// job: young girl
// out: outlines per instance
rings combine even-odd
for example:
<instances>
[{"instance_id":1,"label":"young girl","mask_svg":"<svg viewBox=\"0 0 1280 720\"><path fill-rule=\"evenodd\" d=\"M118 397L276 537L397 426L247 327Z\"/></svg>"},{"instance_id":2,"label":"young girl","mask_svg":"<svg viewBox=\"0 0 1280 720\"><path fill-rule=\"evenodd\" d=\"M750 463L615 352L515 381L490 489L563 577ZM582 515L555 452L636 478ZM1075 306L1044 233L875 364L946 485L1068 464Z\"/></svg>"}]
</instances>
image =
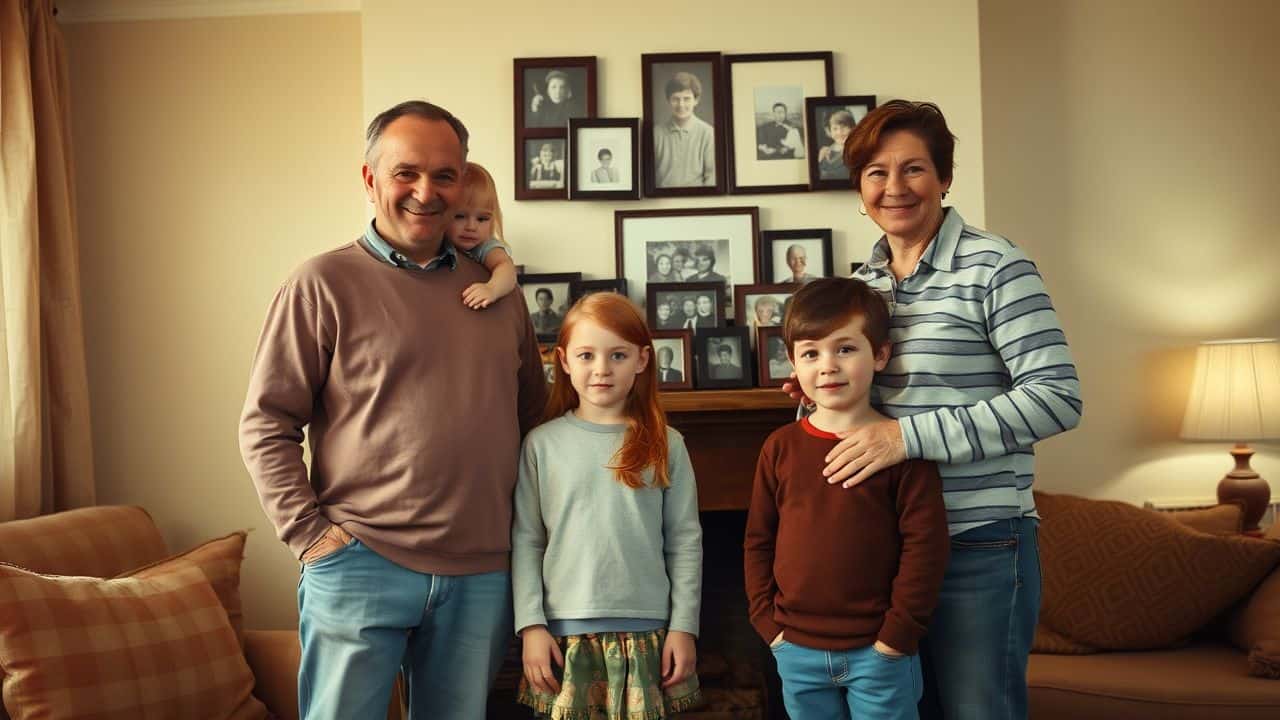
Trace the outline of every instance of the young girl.
<instances>
[{"instance_id":1,"label":"young girl","mask_svg":"<svg viewBox=\"0 0 1280 720\"><path fill-rule=\"evenodd\" d=\"M694 475L682 436L668 425L658 403L652 341L640 312L622 295L596 292L583 298L567 313L557 340L555 377L544 423L526 436L515 493L512 562L516 630L523 640L524 676L517 699L551 720L665 718L698 704L700 693L694 669L700 606L702 549Z\"/></svg>"},{"instance_id":2,"label":"young girl","mask_svg":"<svg viewBox=\"0 0 1280 720\"><path fill-rule=\"evenodd\" d=\"M492 275L487 283L474 283L464 290L462 300L469 307L481 310L511 292L516 286L516 273L514 264L503 236L501 213L498 202L496 186L490 174L479 163L467 162L463 178L463 192L461 204L454 212L449 234L451 242L471 259L485 266Z\"/></svg>"}]
</instances>

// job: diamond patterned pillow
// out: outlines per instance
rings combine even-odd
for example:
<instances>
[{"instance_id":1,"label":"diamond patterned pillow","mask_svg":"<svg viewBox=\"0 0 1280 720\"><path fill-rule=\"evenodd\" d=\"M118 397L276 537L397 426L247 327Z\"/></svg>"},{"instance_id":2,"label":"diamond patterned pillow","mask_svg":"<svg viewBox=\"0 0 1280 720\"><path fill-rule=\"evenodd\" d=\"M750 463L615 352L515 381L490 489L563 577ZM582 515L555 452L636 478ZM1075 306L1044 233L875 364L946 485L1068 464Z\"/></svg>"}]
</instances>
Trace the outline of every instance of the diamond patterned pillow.
<instances>
[{"instance_id":1,"label":"diamond patterned pillow","mask_svg":"<svg viewBox=\"0 0 1280 720\"><path fill-rule=\"evenodd\" d=\"M1243 597L1280 561L1280 544L1243 536L1214 536L1192 530L1167 517L1120 502L1092 500L1067 495L1036 493L1036 505L1043 519L1039 533L1043 581L1041 620L1048 629L1080 645L1112 650L1161 648L1175 645Z\"/></svg>"}]
</instances>

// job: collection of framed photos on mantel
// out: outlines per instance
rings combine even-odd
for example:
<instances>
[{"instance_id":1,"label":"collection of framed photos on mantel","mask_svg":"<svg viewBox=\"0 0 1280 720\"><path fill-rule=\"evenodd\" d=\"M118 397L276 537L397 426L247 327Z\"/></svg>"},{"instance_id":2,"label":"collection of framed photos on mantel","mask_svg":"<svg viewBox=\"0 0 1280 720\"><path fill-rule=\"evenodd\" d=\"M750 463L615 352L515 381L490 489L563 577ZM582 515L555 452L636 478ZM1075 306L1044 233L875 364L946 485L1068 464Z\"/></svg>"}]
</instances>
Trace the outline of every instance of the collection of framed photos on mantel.
<instances>
[{"instance_id":1,"label":"collection of framed photos on mantel","mask_svg":"<svg viewBox=\"0 0 1280 720\"><path fill-rule=\"evenodd\" d=\"M642 54L643 118L597 118L596 57L515 58L514 62L516 200L617 200L851 189L842 151L845 137L876 104L874 95L835 96L832 51L725 55L717 52ZM615 211L616 278L584 281L580 273L520 273L519 283L530 308L549 379L555 362L553 345L566 311L582 295L602 291L619 292L644 307L655 341L659 388L665 390L779 387L791 373L780 324L792 294L805 282L834 274L831 229L760 230L758 206Z\"/></svg>"}]
</instances>

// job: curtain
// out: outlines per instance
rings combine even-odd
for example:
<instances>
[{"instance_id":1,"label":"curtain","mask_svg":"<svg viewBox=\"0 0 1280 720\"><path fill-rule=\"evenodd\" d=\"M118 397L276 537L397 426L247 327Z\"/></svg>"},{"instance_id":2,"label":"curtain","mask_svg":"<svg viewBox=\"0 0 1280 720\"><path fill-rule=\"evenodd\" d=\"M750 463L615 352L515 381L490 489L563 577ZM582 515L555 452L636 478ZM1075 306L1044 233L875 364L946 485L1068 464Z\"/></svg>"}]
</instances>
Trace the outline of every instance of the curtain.
<instances>
[{"instance_id":1,"label":"curtain","mask_svg":"<svg viewBox=\"0 0 1280 720\"><path fill-rule=\"evenodd\" d=\"M52 0L0 0L0 261L0 469L0 522L93 504L95 499L71 151L67 60L61 30L55 22Z\"/></svg>"}]
</instances>

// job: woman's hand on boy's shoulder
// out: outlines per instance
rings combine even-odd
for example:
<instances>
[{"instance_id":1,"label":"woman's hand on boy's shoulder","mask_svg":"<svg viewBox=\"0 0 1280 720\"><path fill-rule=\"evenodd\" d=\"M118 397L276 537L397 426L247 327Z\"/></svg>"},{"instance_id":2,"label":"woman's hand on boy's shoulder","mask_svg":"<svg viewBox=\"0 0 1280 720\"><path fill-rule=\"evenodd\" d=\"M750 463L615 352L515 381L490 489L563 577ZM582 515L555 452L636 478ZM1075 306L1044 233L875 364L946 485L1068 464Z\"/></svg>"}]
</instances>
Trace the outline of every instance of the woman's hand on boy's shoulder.
<instances>
[{"instance_id":1,"label":"woman's hand on boy's shoulder","mask_svg":"<svg viewBox=\"0 0 1280 720\"><path fill-rule=\"evenodd\" d=\"M827 467L823 470L829 484L842 483L842 488L850 488L869 478L881 470L905 461L907 456L901 428L897 420L886 418L849 431L838 433L842 438L826 456Z\"/></svg>"},{"instance_id":2,"label":"woman's hand on boy's shoulder","mask_svg":"<svg viewBox=\"0 0 1280 720\"><path fill-rule=\"evenodd\" d=\"M549 694L559 694L560 685L556 677L552 663L563 667L564 661L558 644L545 625L537 625L522 629L520 635L522 642L522 660L525 677L537 691Z\"/></svg>"},{"instance_id":3,"label":"woman's hand on boy's shoulder","mask_svg":"<svg viewBox=\"0 0 1280 720\"><path fill-rule=\"evenodd\" d=\"M693 674L696 663L696 647L694 635L686 632L672 630L667 633L662 652L661 672L663 689L669 687L685 680Z\"/></svg>"}]
</instances>

